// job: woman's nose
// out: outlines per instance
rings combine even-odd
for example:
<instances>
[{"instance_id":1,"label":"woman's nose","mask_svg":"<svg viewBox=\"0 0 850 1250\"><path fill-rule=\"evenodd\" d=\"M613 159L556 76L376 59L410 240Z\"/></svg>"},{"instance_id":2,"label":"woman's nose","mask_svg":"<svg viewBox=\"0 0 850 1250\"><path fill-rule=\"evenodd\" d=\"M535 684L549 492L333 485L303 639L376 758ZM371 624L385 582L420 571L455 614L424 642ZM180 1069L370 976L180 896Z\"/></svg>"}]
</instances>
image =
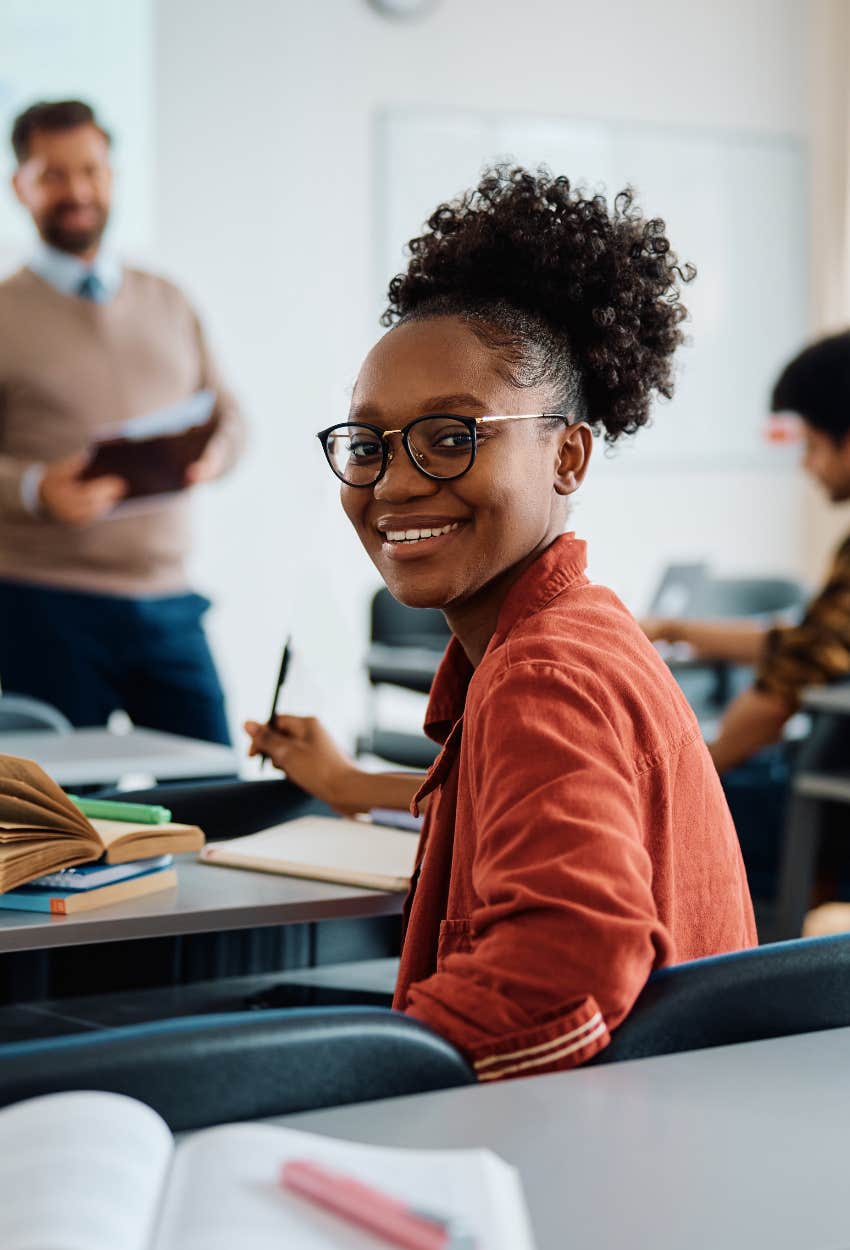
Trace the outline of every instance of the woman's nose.
<instances>
[{"instance_id":1,"label":"woman's nose","mask_svg":"<svg viewBox=\"0 0 850 1250\"><path fill-rule=\"evenodd\" d=\"M427 477L417 470L405 450L399 436L395 435L391 437L386 470L383 476L374 487L375 498L400 500L407 498L434 494L439 488L439 483Z\"/></svg>"}]
</instances>

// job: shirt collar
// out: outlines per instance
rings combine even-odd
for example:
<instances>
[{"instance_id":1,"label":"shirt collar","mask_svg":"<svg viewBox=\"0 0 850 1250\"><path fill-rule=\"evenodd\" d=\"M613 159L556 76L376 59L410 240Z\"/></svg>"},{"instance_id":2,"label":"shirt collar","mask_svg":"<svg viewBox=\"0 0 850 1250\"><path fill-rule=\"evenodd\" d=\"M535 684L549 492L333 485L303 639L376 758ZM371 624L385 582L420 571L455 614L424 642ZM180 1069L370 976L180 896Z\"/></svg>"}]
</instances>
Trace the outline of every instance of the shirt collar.
<instances>
[{"instance_id":1,"label":"shirt collar","mask_svg":"<svg viewBox=\"0 0 850 1250\"><path fill-rule=\"evenodd\" d=\"M554 541L522 574L510 589L501 607L495 631L485 654L489 654L505 642L510 632L521 621L537 613L561 593L584 578L586 567L586 543L568 532ZM463 714L468 686L474 670L458 640L452 637L433 681L424 726L426 734L438 743L445 743L453 727Z\"/></svg>"},{"instance_id":2,"label":"shirt collar","mask_svg":"<svg viewBox=\"0 0 850 1250\"><path fill-rule=\"evenodd\" d=\"M104 291L104 301L111 300L118 293L123 279L123 267L117 256L106 248L100 247L94 262L89 263L71 254L60 250L40 240L27 267L63 295L77 296L83 278L91 273L96 276Z\"/></svg>"}]
</instances>

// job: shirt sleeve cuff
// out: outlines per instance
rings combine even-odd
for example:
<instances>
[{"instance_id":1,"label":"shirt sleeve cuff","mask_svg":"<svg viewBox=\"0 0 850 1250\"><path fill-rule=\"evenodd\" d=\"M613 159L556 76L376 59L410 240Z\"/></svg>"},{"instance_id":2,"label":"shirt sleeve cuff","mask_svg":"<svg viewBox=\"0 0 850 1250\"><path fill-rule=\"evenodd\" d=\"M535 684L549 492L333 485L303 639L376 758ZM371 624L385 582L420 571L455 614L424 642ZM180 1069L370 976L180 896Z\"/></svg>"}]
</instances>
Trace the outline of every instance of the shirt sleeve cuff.
<instances>
[{"instance_id":1,"label":"shirt sleeve cuff","mask_svg":"<svg viewBox=\"0 0 850 1250\"><path fill-rule=\"evenodd\" d=\"M40 488L45 472L45 464L36 463L30 465L23 473L20 484L20 497L23 508L32 516L38 516L40 512Z\"/></svg>"},{"instance_id":2,"label":"shirt sleeve cuff","mask_svg":"<svg viewBox=\"0 0 850 1250\"><path fill-rule=\"evenodd\" d=\"M610 1042L609 1029L592 995L572 1011L551 1013L550 1018L532 1028L477 1048L471 1056L476 1077L480 1082L568 1069L586 1061Z\"/></svg>"}]
</instances>

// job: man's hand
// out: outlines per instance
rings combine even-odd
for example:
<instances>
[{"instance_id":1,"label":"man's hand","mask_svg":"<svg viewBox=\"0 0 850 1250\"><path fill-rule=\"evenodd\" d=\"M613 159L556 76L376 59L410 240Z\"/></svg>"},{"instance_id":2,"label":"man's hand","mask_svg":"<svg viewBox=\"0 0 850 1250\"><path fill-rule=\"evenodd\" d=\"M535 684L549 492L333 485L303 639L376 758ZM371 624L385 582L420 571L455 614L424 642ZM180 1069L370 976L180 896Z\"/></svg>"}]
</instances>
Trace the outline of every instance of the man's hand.
<instances>
[{"instance_id":1,"label":"man's hand","mask_svg":"<svg viewBox=\"0 0 850 1250\"><path fill-rule=\"evenodd\" d=\"M361 810L349 796L350 784L358 771L353 763L336 745L320 721L314 718L276 715L273 728L250 721L243 726L251 739L249 756L264 754L298 786L343 813L350 813Z\"/></svg>"},{"instance_id":2,"label":"man's hand","mask_svg":"<svg viewBox=\"0 0 850 1250\"><path fill-rule=\"evenodd\" d=\"M128 483L118 476L105 476L84 481L79 477L88 460L86 452L51 463L47 466L39 486L39 504L43 511L53 519L67 525L80 526L94 522L107 516L126 493Z\"/></svg>"},{"instance_id":3,"label":"man's hand","mask_svg":"<svg viewBox=\"0 0 850 1250\"><path fill-rule=\"evenodd\" d=\"M670 620L659 618L643 618L638 621L640 627L651 642L670 642L674 641L673 635L675 631L674 623Z\"/></svg>"},{"instance_id":4,"label":"man's hand","mask_svg":"<svg viewBox=\"0 0 850 1250\"><path fill-rule=\"evenodd\" d=\"M224 448L219 440L213 438L208 445L201 457L187 468L185 477L186 485L195 485L205 483L217 479L224 472L226 465L226 460Z\"/></svg>"},{"instance_id":5,"label":"man's hand","mask_svg":"<svg viewBox=\"0 0 850 1250\"><path fill-rule=\"evenodd\" d=\"M729 706L723 717L717 739L708 747L719 773L743 763L763 747L781 740L783 727L794 709L778 696L752 688L742 692Z\"/></svg>"}]
</instances>

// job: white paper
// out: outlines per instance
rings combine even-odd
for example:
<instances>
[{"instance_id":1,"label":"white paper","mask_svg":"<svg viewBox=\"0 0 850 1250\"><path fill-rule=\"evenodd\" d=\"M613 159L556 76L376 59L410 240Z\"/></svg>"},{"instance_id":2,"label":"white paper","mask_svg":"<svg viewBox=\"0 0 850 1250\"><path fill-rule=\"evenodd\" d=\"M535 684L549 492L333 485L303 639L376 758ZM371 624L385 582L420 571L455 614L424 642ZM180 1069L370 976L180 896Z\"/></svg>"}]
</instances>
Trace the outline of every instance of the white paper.
<instances>
[{"instance_id":1,"label":"white paper","mask_svg":"<svg viewBox=\"0 0 850 1250\"><path fill-rule=\"evenodd\" d=\"M367 1146L268 1125L234 1125L203 1131L178 1145L159 1228L151 1250L234 1250L238 1246L256 1250L376 1250L376 1238L277 1185L282 1163L291 1158L315 1160L415 1205L462 1220L477 1234L480 1250L534 1250L518 1176L514 1169L487 1150L413 1150Z\"/></svg>"},{"instance_id":2,"label":"white paper","mask_svg":"<svg viewBox=\"0 0 850 1250\"><path fill-rule=\"evenodd\" d=\"M4 1110L0 1116L0 1242L1 1250L148 1250L173 1150L173 1140L165 1123L148 1106L121 1095L92 1092L74 1092L42 1096Z\"/></svg>"}]
</instances>

